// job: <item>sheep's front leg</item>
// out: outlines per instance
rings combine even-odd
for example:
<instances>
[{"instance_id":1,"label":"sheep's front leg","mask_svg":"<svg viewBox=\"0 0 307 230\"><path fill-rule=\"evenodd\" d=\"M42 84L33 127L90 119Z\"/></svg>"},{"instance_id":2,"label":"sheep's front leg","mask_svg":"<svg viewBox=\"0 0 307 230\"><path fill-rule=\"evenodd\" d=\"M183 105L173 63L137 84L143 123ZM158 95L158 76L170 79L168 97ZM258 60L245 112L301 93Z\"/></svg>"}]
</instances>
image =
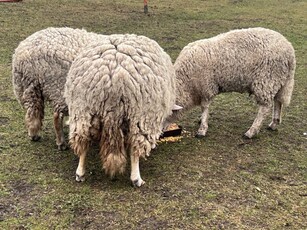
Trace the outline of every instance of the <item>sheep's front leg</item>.
<instances>
[{"instance_id":1,"label":"sheep's front leg","mask_svg":"<svg viewBox=\"0 0 307 230\"><path fill-rule=\"evenodd\" d=\"M281 102L280 102L277 100L275 100L274 103L272 119L272 121L269 125L268 129L273 130L277 130L277 124L278 126L281 122L281 118L282 106Z\"/></svg>"},{"instance_id":2,"label":"sheep's front leg","mask_svg":"<svg viewBox=\"0 0 307 230\"><path fill-rule=\"evenodd\" d=\"M140 174L139 163L139 155L137 153L133 153L132 151L130 158L131 158L131 174L130 178L133 186L140 187L145 183L142 179Z\"/></svg>"},{"instance_id":3,"label":"sheep's front leg","mask_svg":"<svg viewBox=\"0 0 307 230\"><path fill-rule=\"evenodd\" d=\"M259 131L263 121L269 113L270 109L270 106L262 106L262 104L259 108L258 113L252 125L248 131L244 134L246 138L251 138L257 134L258 134Z\"/></svg>"},{"instance_id":4,"label":"sheep's front leg","mask_svg":"<svg viewBox=\"0 0 307 230\"><path fill-rule=\"evenodd\" d=\"M65 142L63 127L63 121L64 115L63 113L55 112L54 113L53 117L54 119L54 126L56 137L56 143L58 147L59 150L63 150L67 149L67 146Z\"/></svg>"},{"instance_id":5,"label":"sheep's front leg","mask_svg":"<svg viewBox=\"0 0 307 230\"><path fill-rule=\"evenodd\" d=\"M206 102L202 102L201 107L202 108L201 123L196 135L196 137L200 138L205 136L207 132L208 128L208 124L209 110L209 106L211 102L212 101L204 101Z\"/></svg>"},{"instance_id":6,"label":"sheep's front leg","mask_svg":"<svg viewBox=\"0 0 307 230\"><path fill-rule=\"evenodd\" d=\"M79 162L76 172L76 180L77 182L81 182L85 181L85 164L86 152L82 152L79 157Z\"/></svg>"}]
</instances>

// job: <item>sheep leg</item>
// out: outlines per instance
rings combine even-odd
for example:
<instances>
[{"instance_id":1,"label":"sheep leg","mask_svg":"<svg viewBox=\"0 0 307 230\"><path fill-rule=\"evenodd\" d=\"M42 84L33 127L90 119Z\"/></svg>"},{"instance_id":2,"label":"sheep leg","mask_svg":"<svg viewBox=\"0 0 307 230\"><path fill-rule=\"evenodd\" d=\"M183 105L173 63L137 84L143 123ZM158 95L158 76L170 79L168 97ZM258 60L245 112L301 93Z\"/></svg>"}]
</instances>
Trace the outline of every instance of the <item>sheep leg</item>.
<instances>
[{"instance_id":1,"label":"sheep leg","mask_svg":"<svg viewBox=\"0 0 307 230\"><path fill-rule=\"evenodd\" d=\"M277 124L278 126L281 122L281 118L282 106L281 102L280 102L277 100L275 100L274 103L272 119L272 122L269 124L268 129L273 130L277 130Z\"/></svg>"},{"instance_id":2,"label":"sheep leg","mask_svg":"<svg viewBox=\"0 0 307 230\"><path fill-rule=\"evenodd\" d=\"M54 117L54 126L56 137L56 143L58 147L58 150L63 150L67 149L67 145L66 145L64 136L63 127L63 122L64 114L59 112L54 112L53 119Z\"/></svg>"},{"instance_id":3,"label":"sheep leg","mask_svg":"<svg viewBox=\"0 0 307 230\"><path fill-rule=\"evenodd\" d=\"M85 164L86 152L82 152L84 153L81 153L79 157L79 161L78 166L76 172L76 180L77 182L81 182L85 181Z\"/></svg>"},{"instance_id":4,"label":"sheep leg","mask_svg":"<svg viewBox=\"0 0 307 230\"><path fill-rule=\"evenodd\" d=\"M262 106L262 104L259 108L258 113L252 125L248 131L244 134L244 136L250 139L251 138L257 134L258 134L259 131L263 121L269 113L270 109L270 106Z\"/></svg>"},{"instance_id":5,"label":"sheep leg","mask_svg":"<svg viewBox=\"0 0 307 230\"><path fill-rule=\"evenodd\" d=\"M85 163L86 155L88 151L89 147L89 143L90 144L88 139L81 136L75 133L74 133L72 138L70 140L71 147L74 151L75 155L79 156L79 161L78 166L76 172L76 181L81 182L83 182L85 179Z\"/></svg>"},{"instance_id":6,"label":"sheep leg","mask_svg":"<svg viewBox=\"0 0 307 230\"><path fill-rule=\"evenodd\" d=\"M139 155L138 155L135 153L131 153L131 157L130 155L131 161L131 174L130 178L133 186L137 187L141 187L145 182L142 179L140 174L139 163Z\"/></svg>"},{"instance_id":7,"label":"sheep leg","mask_svg":"<svg viewBox=\"0 0 307 230\"><path fill-rule=\"evenodd\" d=\"M209 109L209 104L210 106L211 101L205 101L207 102L202 102L201 106L202 110L201 121L200 126L197 132L196 137L200 138L205 136L207 132L208 128Z\"/></svg>"}]
</instances>

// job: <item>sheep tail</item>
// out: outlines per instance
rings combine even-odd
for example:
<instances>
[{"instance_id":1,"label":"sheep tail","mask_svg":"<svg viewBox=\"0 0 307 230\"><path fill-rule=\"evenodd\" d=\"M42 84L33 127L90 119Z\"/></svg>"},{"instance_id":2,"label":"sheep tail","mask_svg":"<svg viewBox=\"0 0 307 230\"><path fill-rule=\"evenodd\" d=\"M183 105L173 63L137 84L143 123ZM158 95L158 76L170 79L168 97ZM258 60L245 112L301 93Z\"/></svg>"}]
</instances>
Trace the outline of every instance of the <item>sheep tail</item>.
<instances>
[{"instance_id":1,"label":"sheep tail","mask_svg":"<svg viewBox=\"0 0 307 230\"><path fill-rule=\"evenodd\" d=\"M288 62L289 68L289 75L285 83L281 88L278 93L276 99L280 102L285 106L288 106L290 103L293 90L294 86L294 77L296 64L295 63L295 58L292 62Z\"/></svg>"},{"instance_id":2,"label":"sheep tail","mask_svg":"<svg viewBox=\"0 0 307 230\"><path fill-rule=\"evenodd\" d=\"M123 174L125 170L127 159L127 154L125 148L124 134L121 128L114 125L109 125L103 127L100 143L100 155L105 173L113 177L117 174Z\"/></svg>"}]
</instances>

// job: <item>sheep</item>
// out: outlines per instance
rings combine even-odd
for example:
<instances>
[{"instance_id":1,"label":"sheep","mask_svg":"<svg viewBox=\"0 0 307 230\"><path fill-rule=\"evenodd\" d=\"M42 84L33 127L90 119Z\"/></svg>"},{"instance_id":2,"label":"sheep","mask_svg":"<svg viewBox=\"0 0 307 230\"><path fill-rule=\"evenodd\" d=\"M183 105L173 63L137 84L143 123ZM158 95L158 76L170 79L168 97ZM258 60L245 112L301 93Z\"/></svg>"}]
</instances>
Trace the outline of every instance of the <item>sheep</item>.
<instances>
[{"instance_id":1,"label":"sheep","mask_svg":"<svg viewBox=\"0 0 307 230\"><path fill-rule=\"evenodd\" d=\"M175 101L175 73L171 59L156 42L144 36L129 34L122 35L116 34L108 37L108 42L104 41L93 44L76 57L69 71L64 95L69 111L69 143L75 154L80 157L76 173L76 181L85 181L85 159L91 143L99 141L100 145L99 152L104 170L111 178L118 174L123 174L127 163L127 156L130 155L131 167L130 180L134 186L139 187L145 183L141 178L139 166L139 158L149 156L151 149L156 146L156 142L162 131L163 122L172 112Z\"/></svg>"},{"instance_id":2,"label":"sheep","mask_svg":"<svg viewBox=\"0 0 307 230\"><path fill-rule=\"evenodd\" d=\"M41 128L44 115L45 102L50 101L53 108L54 127L56 136L56 143L59 150L64 150L66 147L63 130L63 117L68 115L68 110L63 97L64 87L67 74L71 64L75 57L80 51L83 48L93 41L104 36L93 33L90 33L85 30L66 28L54 28L50 27L39 31L28 37L20 43L13 54L12 67L12 74L13 88L16 98L26 111L25 117L25 121L29 136L33 141L37 141L41 138L38 134Z\"/></svg>"},{"instance_id":3,"label":"sheep","mask_svg":"<svg viewBox=\"0 0 307 230\"><path fill-rule=\"evenodd\" d=\"M184 108L182 111L187 110L195 106L201 106L202 112L200 125L196 135L198 137L204 137L208 129L208 124L209 106L215 96L220 93L229 92L237 92L242 93L246 92L253 95L259 107L258 113L252 125L243 137L250 139L258 133L261 127L263 121L268 114L273 104L273 111L272 120L268 128L272 130L277 130L277 125L281 123L281 114L282 106L289 105L294 85L294 78L296 63L294 50L290 42L283 36L279 33L265 28L248 28L246 29L239 29L230 31L208 39L204 39L193 42L184 47L175 61L174 65L178 90L177 95L176 103ZM180 118L180 113L172 115L174 120Z\"/></svg>"}]
</instances>

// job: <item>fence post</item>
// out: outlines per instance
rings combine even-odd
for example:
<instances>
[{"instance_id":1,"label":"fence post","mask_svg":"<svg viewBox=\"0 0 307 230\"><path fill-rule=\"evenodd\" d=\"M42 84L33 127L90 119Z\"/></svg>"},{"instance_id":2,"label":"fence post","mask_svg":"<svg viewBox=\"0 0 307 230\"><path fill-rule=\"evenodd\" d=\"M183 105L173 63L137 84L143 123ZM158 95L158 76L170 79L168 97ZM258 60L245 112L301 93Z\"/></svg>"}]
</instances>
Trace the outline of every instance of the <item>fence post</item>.
<instances>
[{"instance_id":1,"label":"fence post","mask_svg":"<svg viewBox=\"0 0 307 230\"><path fill-rule=\"evenodd\" d=\"M144 0L144 13L147 14L148 14L148 1L146 0Z\"/></svg>"}]
</instances>

